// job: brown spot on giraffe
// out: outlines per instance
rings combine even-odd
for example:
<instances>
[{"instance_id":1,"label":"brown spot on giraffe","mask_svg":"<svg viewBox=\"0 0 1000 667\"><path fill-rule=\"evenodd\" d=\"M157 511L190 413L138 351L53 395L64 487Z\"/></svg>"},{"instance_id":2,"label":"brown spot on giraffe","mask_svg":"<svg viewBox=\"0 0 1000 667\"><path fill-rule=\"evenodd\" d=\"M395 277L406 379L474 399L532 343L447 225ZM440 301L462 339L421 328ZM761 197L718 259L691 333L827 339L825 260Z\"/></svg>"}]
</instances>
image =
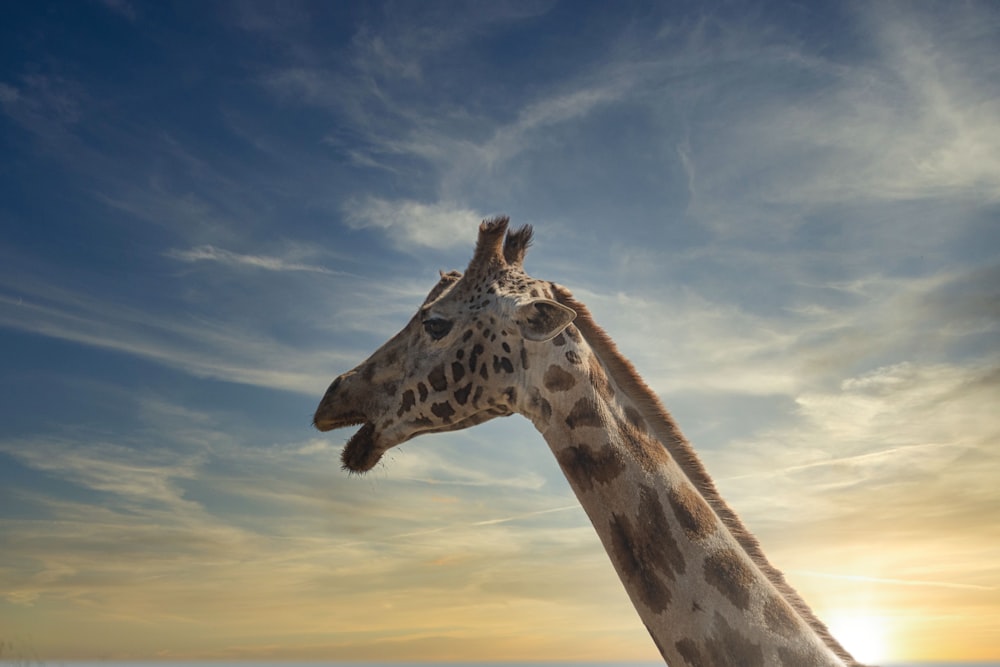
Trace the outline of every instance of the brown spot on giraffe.
<instances>
[{"instance_id":1,"label":"brown spot on giraffe","mask_svg":"<svg viewBox=\"0 0 1000 667\"><path fill-rule=\"evenodd\" d=\"M645 420L636 408L630 405L625 407L624 414L628 421L638 430L642 432L647 432L648 430Z\"/></svg>"},{"instance_id":2,"label":"brown spot on giraffe","mask_svg":"<svg viewBox=\"0 0 1000 667\"><path fill-rule=\"evenodd\" d=\"M564 392L574 387L577 381L574 375L564 370L557 365L553 364L547 369L543 379L543 384L547 390L555 392Z\"/></svg>"},{"instance_id":3,"label":"brown spot on giraffe","mask_svg":"<svg viewBox=\"0 0 1000 667\"><path fill-rule=\"evenodd\" d=\"M543 425L548 425L552 415L552 410L550 402L542 396L540 391L536 388L533 388L530 395L531 416L536 419L540 420Z\"/></svg>"},{"instance_id":4,"label":"brown spot on giraffe","mask_svg":"<svg viewBox=\"0 0 1000 667\"><path fill-rule=\"evenodd\" d=\"M599 395L606 401L610 401L614 395L614 391L610 382L598 358L594 355L589 357L588 362L589 367L588 372L590 383L597 391Z\"/></svg>"},{"instance_id":5,"label":"brown spot on giraffe","mask_svg":"<svg viewBox=\"0 0 1000 667\"><path fill-rule=\"evenodd\" d=\"M470 373L474 373L477 368L479 355L484 353L484 346L478 343L473 346L470 355L468 365Z\"/></svg>"},{"instance_id":6,"label":"brown spot on giraffe","mask_svg":"<svg viewBox=\"0 0 1000 667\"><path fill-rule=\"evenodd\" d=\"M658 498L655 490L645 485L639 485L639 505L637 515L642 520L636 524L626 517L613 513L611 521L612 554L618 564L623 577L630 581L644 603L655 613L664 612L673 597L668 583L685 572L686 564Z\"/></svg>"},{"instance_id":7,"label":"brown spot on giraffe","mask_svg":"<svg viewBox=\"0 0 1000 667\"><path fill-rule=\"evenodd\" d=\"M811 667L819 663L821 657L812 652L791 647L778 647L777 651L779 660L781 661L781 667Z\"/></svg>"},{"instance_id":8,"label":"brown spot on giraffe","mask_svg":"<svg viewBox=\"0 0 1000 667\"><path fill-rule=\"evenodd\" d=\"M582 444L569 446L557 453L557 458L564 472L568 478L575 481L578 488L591 490L595 483L606 484L617 478L625 469L624 463L608 447L596 453L590 446Z\"/></svg>"},{"instance_id":9,"label":"brown spot on giraffe","mask_svg":"<svg viewBox=\"0 0 1000 667\"><path fill-rule=\"evenodd\" d=\"M760 645L754 642L729 625L725 618L715 611L712 636L706 641L707 664L715 666L765 667L763 652Z\"/></svg>"},{"instance_id":10,"label":"brown spot on giraffe","mask_svg":"<svg viewBox=\"0 0 1000 667\"><path fill-rule=\"evenodd\" d=\"M652 473L671 460L670 455L661 444L633 427L629 423L619 422L619 427L623 443L633 457L645 471Z\"/></svg>"},{"instance_id":11,"label":"brown spot on giraffe","mask_svg":"<svg viewBox=\"0 0 1000 667\"><path fill-rule=\"evenodd\" d=\"M408 389L404 392L401 405L397 413L397 417L401 417L405 413L409 411L415 404L415 398L413 390Z\"/></svg>"},{"instance_id":12,"label":"brown spot on giraffe","mask_svg":"<svg viewBox=\"0 0 1000 667\"><path fill-rule=\"evenodd\" d=\"M454 409L448 401L441 402L432 404L431 411L433 414L446 422L449 422L451 418L455 413Z\"/></svg>"},{"instance_id":13,"label":"brown spot on giraffe","mask_svg":"<svg viewBox=\"0 0 1000 667\"><path fill-rule=\"evenodd\" d=\"M686 568L684 556L679 548L663 505L656 490L649 485L639 485L639 494L638 516L642 517L648 531L647 536L651 543L659 550L661 558L673 578L673 573L680 574L684 573Z\"/></svg>"},{"instance_id":14,"label":"brown spot on giraffe","mask_svg":"<svg viewBox=\"0 0 1000 667\"><path fill-rule=\"evenodd\" d=\"M717 528L718 520L714 513L702 497L689 485L683 484L670 489L667 496L668 501L679 523L687 535L692 539L701 539L713 533Z\"/></svg>"},{"instance_id":15,"label":"brown spot on giraffe","mask_svg":"<svg viewBox=\"0 0 1000 667\"><path fill-rule=\"evenodd\" d=\"M576 402L565 419L567 426L571 429L575 429L582 426L599 427L603 426L603 422L599 414L596 402L592 399L587 397L582 397Z\"/></svg>"},{"instance_id":16,"label":"brown spot on giraffe","mask_svg":"<svg viewBox=\"0 0 1000 667\"><path fill-rule=\"evenodd\" d=\"M436 391L442 391L447 388L448 384L443 364L440 364L432 369L429 374L427 380L431 387Z\"/></svg>"},{"instance_id":17,"label":"brown spot on giraffe","mask_svg":"<svg viewBox=\"0 0 1000 667\"><path fill-rule=\"evenodd\" d=\"M636 592L643 604L655 613L661 613L666 610L672 599L672 593L648 559L648 549L641 543L635 527L629 519L615 513L610 521L611 549L612 555L618 565L623 576L630 583L630 589Z\"/></svg>"},{"instance_id":18,"label":"brown spot on giraffe","mask_svg":"<svg viewBox=\"0 0 1000 667\"><path fill-rule=\"evenodd\" d=\"M470 393L472 389L473 383L470 382L463 387L459 389L454 392L454 397L456 401L459 405L465 405L468 399Z\"/></svg>"},{"instance_id":19,"label":"brown spot on giraffe","mask_svg":"<svg viewBox=\"0 0 1000 667\"><path fill-rule=\"evenodd\" d=\"M494 373L504 372L509 374L514 372L513 364L509 358L495 355L493 357L493 369Z\"/></svg>"},{"instance_id":20,"label":"brown spot on giraffe","mask_svg":"<svg viewBox=\"0 0 1000 667\"><path fill-rule=\"evenodd\" d=\"M793 610L785 600L776 596L770 596L763 605L763 614L766 625L772 631L784 637L794 636L799 630L798 618Z\"/></svg>"},{"instance_id":21,"label":"brown spot on giraffe","mask_svg":"<svg viewBox=\"0 0 1000 667\"><path fill-rule=\"evenodd\" d=\"M747 611L750 601L750 587L754 580L754 574L735 550L723 550L710 554L704 561L704 575L707 582L714 587L739 610Z\"/></svg>"},{"instance_id":22,"label":"brown spot on giraffe","mask_svg":"<svg viewBox=\"0 0 1000 667\"><path fill-rule=\"evenodd\" d=\"M675 643L675 648L688 667L715 667L707 662L701 650L693 639L689 638L683 638Z\"/></svg>"}]
</instances>

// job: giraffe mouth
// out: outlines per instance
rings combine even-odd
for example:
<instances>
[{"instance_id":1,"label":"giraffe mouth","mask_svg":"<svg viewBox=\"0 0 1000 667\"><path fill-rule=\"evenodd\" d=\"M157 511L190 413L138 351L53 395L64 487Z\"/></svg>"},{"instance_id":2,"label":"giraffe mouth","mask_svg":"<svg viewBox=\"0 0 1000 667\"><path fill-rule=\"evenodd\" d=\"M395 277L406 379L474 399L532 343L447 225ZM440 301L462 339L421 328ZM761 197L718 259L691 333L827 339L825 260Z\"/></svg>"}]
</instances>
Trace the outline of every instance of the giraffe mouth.
<instances>
[{"instance_id":1,"label":"giraffe mouth","mask_svg":"<svg viewBox=\"0 0 1000 667\"><path fill-rule=\"evenodd\" d=\"M320 416L319 410L313 421L314 427L321 432L327 432L332 430L362 424L361 428L350 438L341 453L342 468L350 472L361 473L368 471L377 464L383 453L375 444L375 437L376 425L360 412L354 412L334 418Z\"/></svg>"},{"instance_id":2,"label":"giraffe mouth","mask_svg":"<svg viewBox=\"0 0 1000 667\"><path fill-rule=\"evenodd\" d=\"M342 469L355 473L363 473L375 466L381 458L383 453L375 444L375 424L371 422L365 422L361 428L346 444L341 454Z\"/></svg>"},{"instance_id":3,"label":"giraffe mouth","mask_svg":"<svg viewBox=\"0 0 1000 667\"><path fill-rule=\"evenodd\" d=\"M342 469L351 473L362 474L372 469L381 459L387 450L419 435L460 430L477 425L494 418L513 414L509 408L502 406L496 406L454 422L416 429L405 434L379 434L375 424L365 414L354 412L333 418L319 415L319 410L313 421L314 427L323 432L361 424L361 428L348 440L341 453Z\"/></svg>"}]
</instances>

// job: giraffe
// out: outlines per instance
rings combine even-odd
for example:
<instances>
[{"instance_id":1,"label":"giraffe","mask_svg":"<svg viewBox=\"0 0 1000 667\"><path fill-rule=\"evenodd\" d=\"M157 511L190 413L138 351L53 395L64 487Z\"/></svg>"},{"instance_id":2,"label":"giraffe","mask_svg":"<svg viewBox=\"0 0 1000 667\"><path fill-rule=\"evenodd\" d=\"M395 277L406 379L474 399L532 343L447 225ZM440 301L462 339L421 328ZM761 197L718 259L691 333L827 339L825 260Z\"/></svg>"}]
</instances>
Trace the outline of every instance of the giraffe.
<instances>
[{"instance_id":1,"label":"giraffe","mask_svg":"<svg viewBox=\"0 0 1000 667\"><path fill-rule=\"evenodd\" d=\"M533 234L530 225L510 231L507 216L482 221L474 254L465 272L444 272L409 323L358 367L334 379L317 408L312 423L321 431L361 424L342 450L343 469L359 474L372 469L387 450L418 435L463 429L516 412L528 418L545 439L594 527L636 609L666 663L674 667L859 667L765 557L758 543L718 493L711 478L665 408L589 312L564 286L527 276L522 264Z\"/></svg>"}]
</instances>

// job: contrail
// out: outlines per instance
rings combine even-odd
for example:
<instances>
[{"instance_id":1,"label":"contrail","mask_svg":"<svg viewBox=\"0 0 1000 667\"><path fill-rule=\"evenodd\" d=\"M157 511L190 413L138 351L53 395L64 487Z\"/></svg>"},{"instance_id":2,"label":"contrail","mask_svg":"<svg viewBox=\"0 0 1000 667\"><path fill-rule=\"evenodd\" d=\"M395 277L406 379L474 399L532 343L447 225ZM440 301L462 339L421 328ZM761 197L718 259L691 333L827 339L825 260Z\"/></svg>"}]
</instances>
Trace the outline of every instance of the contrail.
<instances>
[{"instance_id":1,"label":"contrail","mask_svg":"<svg viewBox=\"0 0 1000 667\"><path fill-rule=\"evenodd\" d=\"M541 510L515 515L508 517L474 522L467 525L476 526L481 526L498 524L550 513L558 512L577 509L581 506L578 505L566 506Z\"/></svg>"},{"instance_id":2,"label":"contrail","mask_svg":"<svg viewBox=\"0 0 1000 667\"><path fill-rule=\"evenodd\" d=\"M726 481L759 477L770 477L792 472L796 472L809 469L848 463L852 463L879 458L913 450L964 446L954 443L920 443L922 444L906 445L845 457L825 460L790 466L782 468L720 478L720 481Z\"/></svg>"}]
</instances>

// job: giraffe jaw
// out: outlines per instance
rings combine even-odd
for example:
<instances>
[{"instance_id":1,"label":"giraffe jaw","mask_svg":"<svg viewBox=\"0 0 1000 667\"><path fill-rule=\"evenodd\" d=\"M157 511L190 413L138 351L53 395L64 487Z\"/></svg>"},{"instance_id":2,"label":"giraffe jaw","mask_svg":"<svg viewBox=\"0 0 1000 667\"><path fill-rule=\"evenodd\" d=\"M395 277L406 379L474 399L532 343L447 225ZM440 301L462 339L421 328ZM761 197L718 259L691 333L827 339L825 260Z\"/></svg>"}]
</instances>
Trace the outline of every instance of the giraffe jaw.
<instances>
[{"instance_id":1,"label":"giraffe jaw","mask_svg":"<svg viewBox=\"0 0 1000 667\"><path fill-rule=\"evenodd\" d=\"M512 414L511 410L503 406L496 406L491 409L479 412L459 421L414 431L400 437L399 433L392 434L378 433L375 423L358 413L337 420L327 419L316 419L313 424L317 429L324 432L343 427L362 424L361 428L349 439L341 453L342 469L351 473L362 474L372 469L380 460L387 450L419 435L460 430L480 424L493 418Z\"/></svg>"},{"instance_id":2,"label":"giraffe jaw","mask_svg":"<svg viewBox=\"0 0 1000 667\"><path fill-rule=\"evenodd\" d=\"M338 418L320 417L318 410L312 425L321 432L326 432L336 429L361 424L362 426L348 441L341 454L342 468L352 473L362 473L371 469L380 459L385 450L375 446L375 438L376 425L359 412L351 413Z\"/></svg>"},{"instance_id":3,"label":"giraffe jaw","mask_svg":"<svg viewBox=\"0 0 1000 667\"><path fill-rule=\"evenodd\" d=\"M375 424L371 422L365 422L361 429L348 441L341 453L342 469L354 473L364 473L376 465L385 451L375 446Z\"/></svg>"}]
</instances>

